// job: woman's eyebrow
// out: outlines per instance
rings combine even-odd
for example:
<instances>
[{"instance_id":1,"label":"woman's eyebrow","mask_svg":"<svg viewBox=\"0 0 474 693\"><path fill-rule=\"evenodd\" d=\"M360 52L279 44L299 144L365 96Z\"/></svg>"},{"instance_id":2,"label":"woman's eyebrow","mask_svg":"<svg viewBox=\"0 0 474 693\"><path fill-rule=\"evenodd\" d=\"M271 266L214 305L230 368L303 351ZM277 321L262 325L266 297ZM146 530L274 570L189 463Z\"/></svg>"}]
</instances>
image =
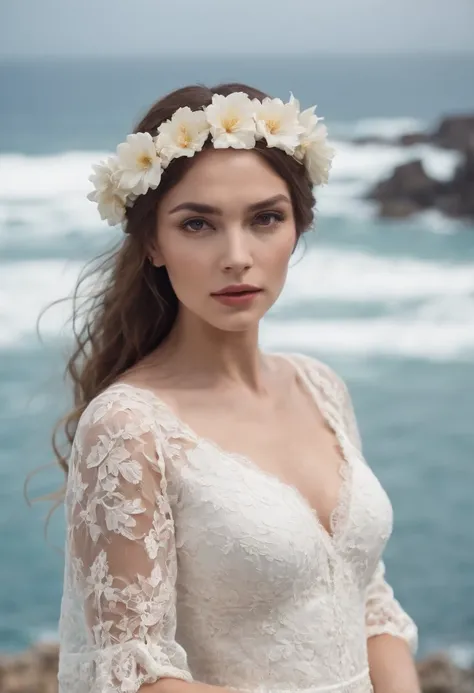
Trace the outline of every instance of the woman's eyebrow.
<instances>
[{"instance_id":1,"label":"woman's eyebrow","mask_svg":"<svg viewBox=\"0 0 474 693\"><path fill-rule=\"evenodd\" d=\"M205 204L194 202L185 202L178 205L171 210L170 210L169 214L172 214L182 210L186 210L191 211L198 213L209 214L222 215L222 211L218 208Z\"/></svg>"},{"instance_id":2,"label":"woman's eyebrow","mask_svg":"<svg viewBox=\"0 0 474 693\"><path fill-rule=\"evenodd\" d=\"M190 201L179 204L170 211L169 214L173 214L179 211L185 210L205 214L212 214L222 216L224 212L219 208L209 205ZM291 204L289 198L283 194L279 194L269 198L252 204L247 207L247 211L255 211L270 206L279 202L284 202Z\"/></svg>"},{"instance_id":3,"label":"woman's eyebrow","mask_svg":"<svg viewBox=\"0 0 474 693\"><path fill-rule=\"evenodd\" d=\"M248 211L254 211L271 206L279 202L285 202L291 204L290 198L283 194L279 194L274 196L253 204L248 206Z\"/></svg>"}]
</instances>

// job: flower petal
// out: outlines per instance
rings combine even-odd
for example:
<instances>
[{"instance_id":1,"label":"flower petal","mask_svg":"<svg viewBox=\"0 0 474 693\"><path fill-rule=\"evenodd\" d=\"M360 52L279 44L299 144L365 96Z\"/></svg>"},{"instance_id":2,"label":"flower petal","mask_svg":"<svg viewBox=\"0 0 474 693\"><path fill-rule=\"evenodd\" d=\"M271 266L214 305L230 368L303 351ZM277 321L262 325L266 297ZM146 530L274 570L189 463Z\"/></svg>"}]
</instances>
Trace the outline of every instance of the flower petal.
<instances>
[{"instance_id":1,"label":"flower petal","mask_svg":"<svg viewBox=\"0 0 474 693\"><path fill-rule=\"evenodd\" d=\"M236 92L226 96L215 94L210 105L204 110L210 126L214 149L231 147L241 149L254 148L256 139L256 128L253 104L249 96L242 92Z\"/></svg>"}]
</instances>

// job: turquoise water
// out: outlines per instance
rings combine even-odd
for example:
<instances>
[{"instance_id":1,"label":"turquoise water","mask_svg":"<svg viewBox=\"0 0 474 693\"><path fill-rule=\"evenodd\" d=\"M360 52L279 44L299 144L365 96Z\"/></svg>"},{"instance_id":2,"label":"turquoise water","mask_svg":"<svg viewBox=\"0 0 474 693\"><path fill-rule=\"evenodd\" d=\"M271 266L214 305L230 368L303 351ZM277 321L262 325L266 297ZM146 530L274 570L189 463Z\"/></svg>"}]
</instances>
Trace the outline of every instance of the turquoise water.
<instances>
[{"instance_id":1,"label":"turquoise water","mask_svg":"<svg viewBox=\"0 0 474 693\"><path fill-rule=\"evenodd\" d=\"M472 60L413 59L410 64L395 59L373 60L324 59L324 66L311 58L255 65L249 59L233 63L198 61L194 64L55 63L1 65L0 86L3 95L0 140L0 556L0 649L19 650L37 638L55 632L61 595L63 520L61 509L52 517L48 545L42 535L47 506L27 507L21 493L26 474L52 460L49 440L54 422L67 406L68 395L60 381L68 339L67 308L53 308L42 321L43 345L34 333L37 314L48 302L68 294L83 263L119 238L116 233L97 222L95 209L85 199L90 163L116 144L148 104L166 90L189 81L247 80L285 98L290 88L305 104L316 102L336 140L337 154L331 185L318 197L317 230L306 237L304 252L295 255L284 292L262 325L263 347L301 351L324 358L346 378L352 394L367 457L390 495L395 511L395 531L386 551L387 573L398 597L420 626L421 653L448 646L460 657L474 645L474 436L474 228L460 226L431 213L405 223L376 221L371 208L359 199L366 187L411 153L383 146L355 147L341 138L352 133L397 133L435 122L443 113L474 108L474 94L469 89ZM419 146L415 151L434 174L445 177L456 163L453 154ZM31 485L31 495L48 492L63 483L61 473L53 468L36 476ZM445 75L443 91L439 89L440 73Z\"/></svg>"}]
</instances>

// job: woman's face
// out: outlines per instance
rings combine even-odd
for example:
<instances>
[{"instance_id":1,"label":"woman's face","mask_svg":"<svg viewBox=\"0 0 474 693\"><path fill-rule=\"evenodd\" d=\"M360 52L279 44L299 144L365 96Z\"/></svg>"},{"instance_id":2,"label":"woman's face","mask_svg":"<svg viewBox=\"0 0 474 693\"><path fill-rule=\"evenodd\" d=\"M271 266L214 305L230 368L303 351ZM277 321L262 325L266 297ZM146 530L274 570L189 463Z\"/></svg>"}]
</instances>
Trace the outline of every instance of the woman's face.
<instances>
[{"instance_id":1,"label":"woman's face","mask_svg":"<svg viewBox=\"0 0 474 693\"><path fill-rule=\"evenodd\" d=\"M228 149L217 150L210 149L200 153L181 181L163 197L158 210L155 249L152 255L155 265L166 265L171 284L183 308L216 328L229 331L245 330L256 324L277 299L283 288L290 258L296 242L296 229L289 191L286 183L253 151ZM212 295L230 285L249 284L261 290L252 298L227 302Z\"/></svg>"}]
</instances>

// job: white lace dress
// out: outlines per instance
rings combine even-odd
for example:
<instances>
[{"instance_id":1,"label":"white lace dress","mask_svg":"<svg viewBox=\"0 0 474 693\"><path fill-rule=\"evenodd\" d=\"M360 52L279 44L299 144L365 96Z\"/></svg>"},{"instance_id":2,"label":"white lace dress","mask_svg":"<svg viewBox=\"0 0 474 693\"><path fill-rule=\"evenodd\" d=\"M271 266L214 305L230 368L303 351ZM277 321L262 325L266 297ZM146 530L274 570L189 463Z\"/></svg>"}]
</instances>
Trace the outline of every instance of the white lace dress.
<instances>
[{"instance_id":1,"label":"white lace dress","mask_svg":"<svg viewBox=\"0 0 474 693\"><path fill-rule=\"evenodd\" d=\"M380 483L364 460L349 394L343 380L324 363L300 354L287 355L338 438L344 456L342 489L329 534L301 493L245 457L222 450L213 441L197 436L153 392L126 384L113 384L91 402L79 421L71 455L66 500L67 539L63 597L61 606L59 683L61 693L136 693L142 685L167 676L251 692L369 693L372 689L368 671L367 638L384 632L405 639L415 654L417 647L417 627L401 607L385 579L382 552L392 530L392 506Z\"/></svg>"}]
</instances>

